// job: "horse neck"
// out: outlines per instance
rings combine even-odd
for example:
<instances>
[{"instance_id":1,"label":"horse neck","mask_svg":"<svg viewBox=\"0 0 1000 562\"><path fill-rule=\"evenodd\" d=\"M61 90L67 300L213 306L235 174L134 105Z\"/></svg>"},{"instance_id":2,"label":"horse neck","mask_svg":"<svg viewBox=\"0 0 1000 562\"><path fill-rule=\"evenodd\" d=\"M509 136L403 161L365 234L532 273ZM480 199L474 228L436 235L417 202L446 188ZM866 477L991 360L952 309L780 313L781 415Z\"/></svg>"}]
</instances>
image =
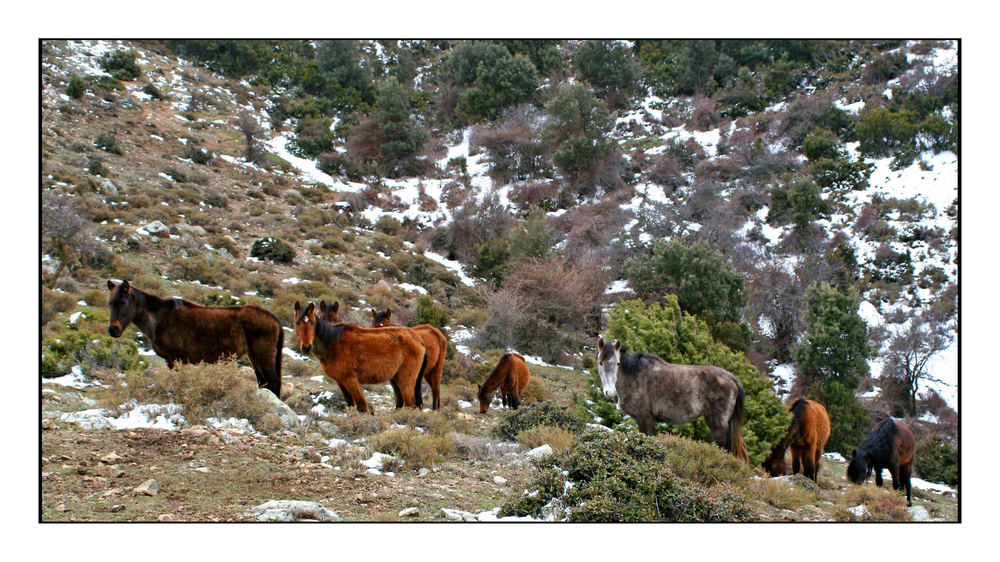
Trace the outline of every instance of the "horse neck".
<instances>
[{"instance_id":1,"label":"horse neck","mask_svg":"<svg viewBox=\"0 0 1000 562\"><path fill-rule=\"evenodd\" d=\"M793 419L783 438L774 446L768 459L773 460L784 457L786 451L792 441L799 432L801 419L793 414Z\"/></svg>"},{"instance_id":2,"label":"horse neck","mask_svg":"<svg viewBox=\"0 0 1000 562\"><path fill-rule=\"evenodd\" d=\"M320 317L316 315L316 326L313 341L313 352L321 362L333 358L336 354L339 342L342 337L343 332L346 328L346 324L339 324L340 328L336 328L332 325ZM341 335L337 334L338 329L341 330Z\"/></svg>"},{"instance_id":3,"label":"horse neck","mask_svg":"<svg viewBox=\"0 0 1000 562\"><path fill-rule=\"evenodd\" d=\"M510 355L505 355L500 361L484 382L482 386L483 393L493 393L502 383L506 375L506 371L502 369L502 368L509 359Z\"/></svg>"},{"instance_id":4,"label":"horse neck","mask_svg":"<svg viewBox=\"0 0 1000 562\"><path fill-rule=\"evenodd\" d=\"M156 339L157 335L157 326L160 322L165 314L169 311L168 300L133 288L135 295L136 314L133 320L138 329L152 341Z\"/></svg>"}]
</instances>

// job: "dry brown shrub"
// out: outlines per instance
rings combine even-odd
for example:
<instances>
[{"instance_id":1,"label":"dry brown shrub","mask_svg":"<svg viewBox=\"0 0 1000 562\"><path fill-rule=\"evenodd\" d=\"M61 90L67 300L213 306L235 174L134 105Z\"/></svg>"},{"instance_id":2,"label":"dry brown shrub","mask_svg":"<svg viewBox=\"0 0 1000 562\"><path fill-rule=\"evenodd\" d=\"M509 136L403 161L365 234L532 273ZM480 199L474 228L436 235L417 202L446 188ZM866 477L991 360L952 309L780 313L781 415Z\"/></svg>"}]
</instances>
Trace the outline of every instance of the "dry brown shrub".
<instances>
[{"instance_id":1,"label":"dry brown shrub","mask_svg":"<svg viewBox=\"0 0 1000 562\"><path fill-rule=\"evenodd\" d=\"M541 402L548 399L547 391L543 382L537 378L530 378L528 384L520 396L522 404L530 404L536 402Z\"/></svg>"},{"instance_id":2,"label":"dry brown shrub","mask_svg":"<svg viewBox=\"0 0 1000 562\"><path fill-rule=\"evenodd\" d=\"M564 450L573 444L575 434L559 427L543 425L529 429L523 430L517 434L516 441L524 446L532 449L540 446L546 444L550 445L554 452L558 453Z\"/></svg>"},{"instance_id":3,"label":"dry brown shrub","mask_svg":"<svg viewBox=\"0 0 1000 562\"><path fill-rule=\"evenodd\" d=\"M432 466L454 452L455 446L446 434L421 433L411 428L393 429L377 435L370 440L370 444L375 450L395 456L400 459L405 461L404 470L413 470Z\"/></svg>"},{"instance_id":4,"label":"dry brown shrub","mask_svg":"<svg viewBox=\"0 0 1000 562\"><path fill-rule=\"evenodd\" d=\"M890 487L879 487L871 485L851 485L847 491L836 500L834 508L834 518L838 521L905 521L909 519L904 491L894 490ZM869 515L860 517L846 510L862 504L867 508Z\"/></svg>"},{"instance_id":5,"label":"dry brown shrub","mask_svg":"<svg viewBox=\"0 0 1000 562\"><path fill-rule=\"evenodd\" d=\"M691 127L695 130L702 131L708 131L720 125L721 119L716 107L716 103L714 99L699 96L692 100L692 104L693 110L690 122Z\"/></svg>"}]
</instances>

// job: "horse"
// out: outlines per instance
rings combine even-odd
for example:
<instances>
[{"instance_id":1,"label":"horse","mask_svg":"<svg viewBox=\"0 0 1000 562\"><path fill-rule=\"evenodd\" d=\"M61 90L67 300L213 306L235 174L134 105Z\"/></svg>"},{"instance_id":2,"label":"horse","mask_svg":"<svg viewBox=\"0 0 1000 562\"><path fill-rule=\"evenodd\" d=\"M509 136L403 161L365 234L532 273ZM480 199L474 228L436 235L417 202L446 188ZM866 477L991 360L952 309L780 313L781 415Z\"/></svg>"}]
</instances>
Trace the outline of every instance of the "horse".
<instances>
[{"instance_id":1,"label":"horse","mask_svg":"<svg viewBox=\"0 0 1000 562\"><path fill-rule=\"evenodd\" d=\"M785 454L790 445L792 453L792 474L798 474L801 465L804 476L818 482L818 476L825 445L830 435L830 423L827 411L820 403L800 397L788 408L793 418L785 435L775 446L762 466L772 477L784 475L786 471Z\"/></svg>"},{"instance_id":2,"label":"horse","mask_svg":"<svg viewBox=\"0 0 1000 562\"><path fill-rule=\"evenodd\" d=\"M741 434L745 413L745 395L741 382L732 374L720 367L670 364L654 354L629 353L620 341L606 342L599 338L598 369L605 397L609 399L619 395L619 409L635 418L641 432L647 435L655 435L657 421L673 424L690 423L703 416L717 444L741 459L748 460L747 453Z\"/></svg>"},{"instance_id":3,"label":"horse","mask_svg":"<svg viewBox=\"0 0 1000 562\"><path fill-rule=\"evenodd\" d=\"M118 284L108 280L110 318L108 332L111 337L119 338L131 322L147 337L154 352L165 360L170 369L177 363L217 362L227 356L249 356L259 387L265 387L280 398L281 384L281 366L284 335L281 323L275 315L260 307L252 305L221 307L207 307L179 298L163 298L132 287L126 279Z\"/></svg>"},{"instance_id":4,"label":"horse","mask_svg":"<svg viewBox=\"0 0 1000 562\"><path fill-rule=\"evenodd\" d=\"M432 410L440 409L440 389L448 342L443 333L437 328L428 323L410 327L422 340L427 350L428 358L426 367L418 376L415 392L418 406L422 408L421 380L426 380L432 394ZM387 309L381 312L372 309L373 328L390 327L391 311Z\"/></svg>"},{"instance_id":5,"label":"horse","mask_svg":"<svg viewBox=\"0 0 1000 562\"><path fill-rule=\"evenodd\" d=\"M883 483L882 468L888 468L892 479L893 490L899 490L905 485L908 506L912 506L911 484L910 479L915 448L915 439L912 429L907 423L893 420L891 417L876 424L864 438L853 452L847 470L847 475L850 481L856 484L863 484L868 477L874 470L876 486L881 487Z\"/></svg>"},{"instance_id":6,"label":"horse","mask_svg":"<svg viewBox=\"0 0 1000 562\"><path fill-rule=\"evenodd\" d=\"M503 406L515 409L519 408L520 402L519 396L528 384L530 377L530 373L522 356L515 353L507 353L499 361L484 383L478 386L478 397L480 404L480 412L484 414L488 411L495 390L499 387Z\"/></svg>"},{"instance_id":7,"label":"horse","mask_svg":"<svg viewBox=\"0 0 1000 562\"><path fill-rule=\"evenodd\" d=\"M416 407L413 391L418 373L422 370L427 359L424 346L420 339L406 328L392 328L370 329L351 324L341 323L330 324L315 313L315 306L312 302L303 308L297 300L294 306L295 317L294 330L301 353L312 353L320 362L325 375L337 382L338 386L352 397L353 404L359 412L370 412L360 385L389 382L400 395L402 403L396 407Z\"/></svg>"}]
</instances>

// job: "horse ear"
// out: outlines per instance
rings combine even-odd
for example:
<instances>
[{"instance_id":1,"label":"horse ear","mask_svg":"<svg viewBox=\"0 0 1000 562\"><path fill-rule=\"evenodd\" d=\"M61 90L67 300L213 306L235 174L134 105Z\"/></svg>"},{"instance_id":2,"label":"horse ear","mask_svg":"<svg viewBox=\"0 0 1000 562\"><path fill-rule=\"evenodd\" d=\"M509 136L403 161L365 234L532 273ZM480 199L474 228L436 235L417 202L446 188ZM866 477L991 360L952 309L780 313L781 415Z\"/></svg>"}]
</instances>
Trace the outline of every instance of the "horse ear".
<instances>
[{"instance_id":1,"label":"horse ear","mask_svg":"<svg viewBox=\"0 0 1000 562\"><path fill-rule=\"evenodd\" d=\"M310 302L306 308L305 314L307 315L312 314L315 308L315 304L311 302Z\"/></svg>"},{"instance_id":2,"label":"horse ear","mask_svg":"<svg viewBox=\"0 0 1000 562\"><path fill-rule=\"evenodd\" d=\"M332 305L332 311L336 313L339 309L339 300Z\"/></svg>"},{"instance_id":3,"label":"horse ear","mask_svg":"<svg viewBox=\"0 0 1000 562\"><path fill-rule=\"evenodd\" d=\"M620 351L622 346L620 341L619 340L615 340L614 345L614 347L616 351Z\"/></svg>"},{"instance_id":4,"label":"horse ear","mask_svg":"<svg viewBox=\"0 0 1000 562\"><path fill-rule=\"evenodd\" d=\"M375 309L371 309L371 313L373 318L375 318L377 315L377 311Z\"/></svg>"},{"instance_id":5,"label":"horse ear","mask_svg":"<svg viewBox=\"0 0 1000 562\"><path fill-rule=\"evenodd\" d=\"M123 293L124 294L128 294L130 287L129 283L127 280L123 280L121 284L121 289Z\"/></svg>"},{"instance_id":6,"label":"horse ear","mask_svg":"<svg viewBox=\"0 0 1000 562\"><path fill-rule=\"evenodd\" d=\"M602 350L605 344L603 337L600 337L599 340L599 350Z\"/></svg>"},{"instance_id":7,"label":"horse ear","mask_svg":"<svg viewBox=\"0 0 1000 562\"><path fill-rule=\"evenodd\" d=\"M321 300L320 305L319 303L319 308L321 312L325 310L327 306L325 302L325 300Z\"/></svg>"},{"instance_id":8,"label":"horse ear","mask_svg":"<svg viewBox=\"0 0 1000 562\"><path fill-rule=\"evenodd\" d=\"M301 305L299 301L296 301L294 304L294 310L297 314L301 308Z\"/></svg>"},{"instance_id":9,"label":"horse ear","mask_svg":"<svg viewBox=\"0 0 1000 562\"><path fill-rule=\"evenodd\" d=\"M385 316L387 320L391 317L391 310L387 308L385 312Z\"/></svg>"},{"instance_id":10,"label":"horse ear","mask_svg":"<svg viewBox=\"0 0 1000 562\"><path fill-rule=\"evenodd\" d=\"M113 291L115 289L116 285L112 280L108 280L107 283L107 287L109 291Z\"/></svg>"}]
</instances>

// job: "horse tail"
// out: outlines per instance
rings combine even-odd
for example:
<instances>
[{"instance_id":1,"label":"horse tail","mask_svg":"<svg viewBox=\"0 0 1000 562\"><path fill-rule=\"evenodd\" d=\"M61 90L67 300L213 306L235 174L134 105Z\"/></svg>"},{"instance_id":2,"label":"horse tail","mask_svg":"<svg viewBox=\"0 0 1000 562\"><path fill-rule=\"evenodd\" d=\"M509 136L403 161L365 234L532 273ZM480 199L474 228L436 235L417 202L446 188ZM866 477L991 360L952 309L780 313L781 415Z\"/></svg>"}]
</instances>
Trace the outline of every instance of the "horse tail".
<instances>
[{"instance_id":1,"label":"horse tail","mask_svg":"<svg viewBox=\"0 0 1000 562\"><path fill-rule=\"evenodd\" d=\"M275 370L280 386L281 376L281 371L282 359L284 344L284 330L279 321L278 328L278 336L276 346L275 366Z\"/></svg>"},{"instance_id":2,"label":"horse tail","mask_svg":"<svg viewBox=\"0 0 1000 562\"><path fill-rule=\"evenodd\" d=\"M424 372L427 367L428 361L427 362L428 353L425 347L425 351L423 355L422 363L415 380L414 396L414 400L417 407L422 409L422 381L424 376Z\"/></svg>"},{"instance_id":3,"label":"horse tail","mask_svg":"<svg viewBox=\"0 0 1000 562\"><path fill-rule=\"evenodd\" d=\"M730 451L739 459L749 462L747 450L742 439L742 430L744 422L745 412L745 393L742 385L737 378L736 381L738 392L735 406L729 421L729 435Z\"/></svg>"}]
</instances>

